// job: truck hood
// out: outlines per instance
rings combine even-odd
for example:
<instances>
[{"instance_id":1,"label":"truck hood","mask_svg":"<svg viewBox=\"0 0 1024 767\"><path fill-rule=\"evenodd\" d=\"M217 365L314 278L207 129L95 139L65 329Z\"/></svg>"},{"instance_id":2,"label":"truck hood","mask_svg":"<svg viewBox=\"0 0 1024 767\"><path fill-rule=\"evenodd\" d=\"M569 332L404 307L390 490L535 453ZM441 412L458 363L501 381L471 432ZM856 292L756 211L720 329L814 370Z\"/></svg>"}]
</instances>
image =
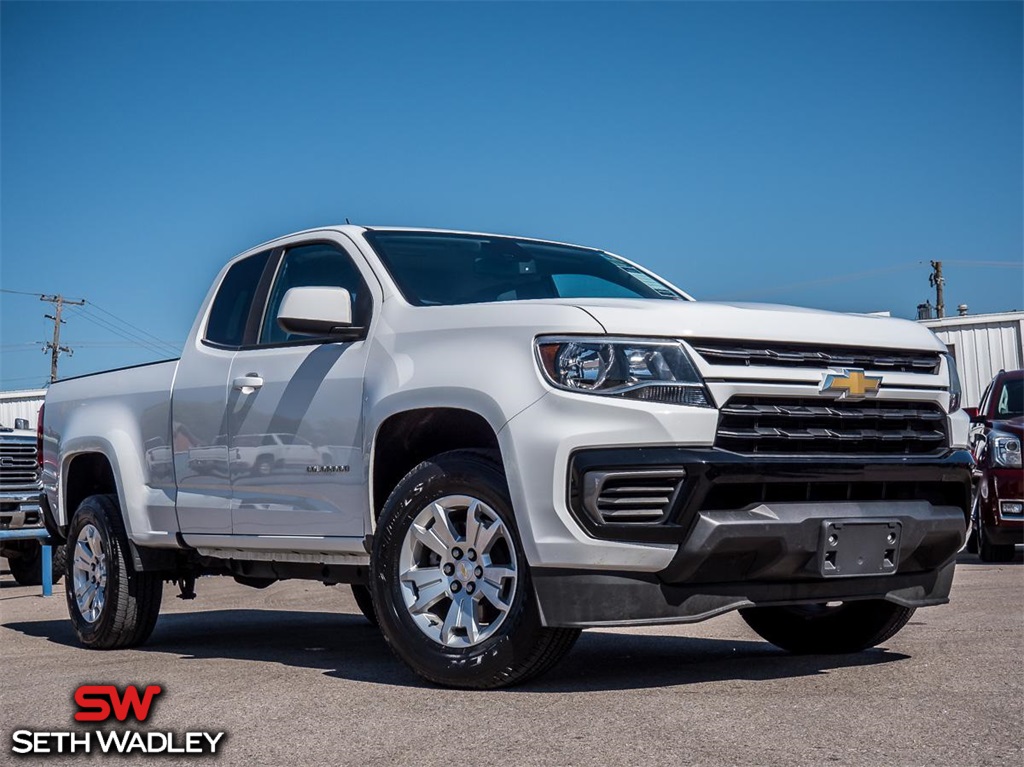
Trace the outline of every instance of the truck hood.
<instances>
[{"instance_id":1,"label":"truck hood","mask_svg":"<svg viewBox=\"0 0 1024 767\"><path fill-rule=\"evenodd\" d=\"M596 318L609 334L750 340L913 350L945 351L945 347L930 330L914 322L886 317L840 313L770 304L699 302L640 299L576 299L568 302Z\"/></svg>"},{"instance_id":2,"label":"truck hood","mask_svg":"<svg viewBox=\"0 0 1024 767\"><path fill-rule=\"evenodd\" d=\"M993 430L1012 435L1020 439L1024 439L1024 417L1016 417L1011 419L994 421L992 425Z\"/></svg>"}]
</instances>

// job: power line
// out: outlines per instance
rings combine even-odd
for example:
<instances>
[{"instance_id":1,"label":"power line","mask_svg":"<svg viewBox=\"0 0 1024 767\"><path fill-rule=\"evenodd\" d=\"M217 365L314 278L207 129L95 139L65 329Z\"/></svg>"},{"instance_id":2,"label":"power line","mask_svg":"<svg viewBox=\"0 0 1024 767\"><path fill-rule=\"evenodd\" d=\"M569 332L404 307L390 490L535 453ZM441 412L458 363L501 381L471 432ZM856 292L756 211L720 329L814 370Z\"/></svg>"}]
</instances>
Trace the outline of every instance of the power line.
<instances>
[{"instance_id":1,"label":"power line","mask_svg":"<svg viewBox=\"0 0 1024 767\"><path fill-rule=\"evenodd\" d=\"M140 334L146 336L159 343L165 346L170 346L167 342L150 333L142 328L137 326L122 319L108 310L89 300L88 305L93 308L96 309L121 323L130 327ZM173 347L175 352L179 351L177 347Z\"/></svg>"},{"instance_id":2,"label":"power line","mask_svg":"<svg viewBox=\"0 0 1024 767\"><path fill-rule=\"evenodd\" d=\"M175 357L180 351L166 342L159 342L161 346L139 335L132 330L120 327L105 319L89 311L84 307L76 309L76 315L103 329L123 339L134 343L162 355L167 354L168 350L172 350Z\"/></svg>"},{"instance_id":3,"label":"power line","mask_svg":"<svg viewBox=\"0 0 1024 767\"><path fill-rule=\"evenodd\" d=\"M125 321L119 320L122 324L118 325L105 317L101 317L90 310L91 303L80 310L86 315L94 319L105 323L109 326L116 328L131 338L136 339L143 345L147 345L154 350L163 353L169 351L176 355L180 352L180 347L175 346L170 343L148 333L140 328L136 328Z\"/></svg>"},{"instance_id":4,"label":"power line","mask_svg":"<svg viewBox=\"0 0 1024 767\"><path fill-rule=\"evenodd\" d=\"M32 292L20 291L8 289L0 289L0 293L4 293L37 297L44 295L40 292Z\"/></svg>"},{"instance_id":5,"label":"power line","mask_svg":"<svg viewBox=\"0 0 1024 767\"><path fill-rule=\"evenodd\" d=\"M982 261L960 260L954 260L944 259L942 263L947 264L954 264L960 266L969 266L988 267L1024 269L1024 262L1002 261Z\"/></svg>"}]
</instances>

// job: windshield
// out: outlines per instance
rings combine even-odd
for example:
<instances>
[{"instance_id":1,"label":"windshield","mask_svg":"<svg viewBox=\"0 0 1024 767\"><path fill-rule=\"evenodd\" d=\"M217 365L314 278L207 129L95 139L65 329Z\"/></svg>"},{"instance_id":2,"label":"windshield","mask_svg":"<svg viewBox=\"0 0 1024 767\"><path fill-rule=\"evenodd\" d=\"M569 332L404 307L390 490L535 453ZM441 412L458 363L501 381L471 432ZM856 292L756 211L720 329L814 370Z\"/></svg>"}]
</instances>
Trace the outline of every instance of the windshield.
<instances>
[{"instance_id":1,"label":"windshield","mask_svg":"<svg viewBox=\"0 0 1024 767\"><path fill-rule=\"evenodd\" d=\"M996 407L996 416L999 420L1016 418L1024 416L1024 379L1012 379L1005 382Z\"/></svg>"},{"instance_id":2,"label":"windshield","mask_svg":"<svg viewBox=\"0 0 1024 767\"><path fill-rule=\"evenodd\" d=\"M663 283L623 260L598 250L502 237L426 232L392 231L369 231L364 234L394 279L406 300L418 306L444 305L555 298L631 298L684 300L682 296Z\"/></svg>"}]
</instances>

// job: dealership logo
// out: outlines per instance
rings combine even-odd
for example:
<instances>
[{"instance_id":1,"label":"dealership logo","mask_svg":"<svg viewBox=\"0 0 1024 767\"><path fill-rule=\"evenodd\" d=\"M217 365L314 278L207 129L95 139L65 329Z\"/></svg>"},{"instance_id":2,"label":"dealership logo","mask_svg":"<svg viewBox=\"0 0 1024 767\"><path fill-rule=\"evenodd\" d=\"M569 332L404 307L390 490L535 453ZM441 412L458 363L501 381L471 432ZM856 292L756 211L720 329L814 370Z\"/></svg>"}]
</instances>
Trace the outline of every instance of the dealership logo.
<instances>
[{"instance_id":1,"label":"dealership logo","mask_svg":"<svg viewBox=\"0 0 1024 767\"><path fill-rule=\"evenodd\" d=\"M141 697L137 687L129 684L121 694L114 685L83 685L76 690L74 698L80 709L74 716L75 721L102 722L108 721L112 716L119 722L124 722L131 715L139 722L146 722L155 697L163 691L159 685L148 685Z\"/></svg>"},{"instance_id":2,"label":"dealership logo","mask_svg":"<svg viewBox=\"0 0 1024 767\"><path fill-rule=\"evenodd\" d=\"M168 754L215 755L225 735L224 732L193 731L181 733L169 731L149 731L130 729L48 731L23 729L15 730L11 737L11 753L18 755L68 754ZM148 721L154 709L154 702L164 691L160 685L149 685L142 689L130 684L121 690L112 684L82 685L75 692L73 698L78 710L74 714L74 721L112 724L125 722L132 719L139 723Z\"/></svg>"},{"instance_id":3,"label":"dealership logo","mask_svg":"<svg viewBox=\"0 0 1024 767\"><path fill-rule=\"evenodd\" d=\"M863 399L868 394L877 394L883 378L879 377L866 375L864 370L856 369L844 369L841 374L829 373L822 384L821 391L825 393L838 393L840 399Z\"/></svg>"}]
</instances>

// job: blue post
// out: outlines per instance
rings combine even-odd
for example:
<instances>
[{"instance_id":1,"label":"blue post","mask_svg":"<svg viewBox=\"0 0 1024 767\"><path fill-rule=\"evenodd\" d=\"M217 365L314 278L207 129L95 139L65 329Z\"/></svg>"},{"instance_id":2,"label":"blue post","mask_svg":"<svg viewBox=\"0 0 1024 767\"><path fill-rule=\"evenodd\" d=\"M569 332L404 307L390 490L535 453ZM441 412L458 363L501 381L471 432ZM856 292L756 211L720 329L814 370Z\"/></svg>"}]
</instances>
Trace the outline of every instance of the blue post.
<instances>
[{"instance_id":1,"label":"blue post","mask_svg":"<svg viewBox=\"0 0 1024 767\"><path fill-rule=\"evenodd\" d=\"M41 544L42 576L42 596L47 597L52 596L52 547L47 543Z\"/></svg>"},{"instance_id":2,"label":"blue post","mask_svg":"<svg viewBox=\"0 0 1024 767\"><path fill-rule=\"evenodd\" d=\"M52 552L47 531L41 528L26 528L22 529L6 530L0 529L0 540L39 540L41 547L41 559L43 596L52 596Z\"/></svg>"}]
</instances>

